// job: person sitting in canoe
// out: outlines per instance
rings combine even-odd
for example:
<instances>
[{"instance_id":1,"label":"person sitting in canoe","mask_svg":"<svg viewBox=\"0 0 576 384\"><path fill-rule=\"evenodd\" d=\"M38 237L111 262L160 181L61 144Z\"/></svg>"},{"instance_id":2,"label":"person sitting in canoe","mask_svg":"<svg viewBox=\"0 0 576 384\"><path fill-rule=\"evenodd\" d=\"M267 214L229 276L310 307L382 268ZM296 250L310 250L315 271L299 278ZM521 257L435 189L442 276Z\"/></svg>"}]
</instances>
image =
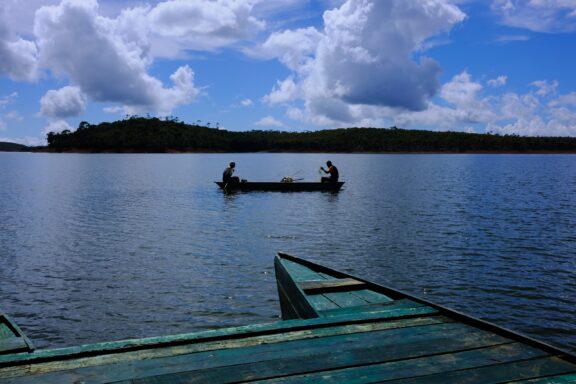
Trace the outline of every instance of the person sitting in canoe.
<instances>
[{"instance_id":1,"label":"person sitting in canoe","mask_svg":"<svg viewBox=\"0 0 576 384\"><path fill-rule=\"evenodd\" d=\"M235 183L240 182L240 181L239 177L235 176L233 176L233 174L235 170L235 162L230 162L228 167L226 167L223 173L223 176L222 181L227 184L230 183Z\"/></svg>"},{"instance_id":2,"label":"person sitting in canoe","mask_svg":"<svg viewBox=\"0 0 576 384\"><path fill-rule=\"evenodd\" d=\"M328 169L327 170L323 167L319 168L325 173L331 175L328 177L321 177L321 182L338 182L339 177L339 173L337 168L333 165L331 161L327 161L326 165L327 165Z\"/></svg>"}]
</instances>

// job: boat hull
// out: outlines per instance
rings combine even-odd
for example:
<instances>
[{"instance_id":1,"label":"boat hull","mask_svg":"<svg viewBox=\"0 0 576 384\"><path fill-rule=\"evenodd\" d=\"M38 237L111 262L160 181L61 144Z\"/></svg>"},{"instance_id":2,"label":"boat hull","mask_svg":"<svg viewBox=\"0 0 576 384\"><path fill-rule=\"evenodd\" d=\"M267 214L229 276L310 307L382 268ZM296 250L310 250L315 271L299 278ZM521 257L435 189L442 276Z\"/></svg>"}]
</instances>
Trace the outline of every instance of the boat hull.
<instances>
[{"instance_id":1,"label":"boat hull","mask_svg":"<svg viewBox=\"0 0 576 384\"><path fill-rule=\"evenodd\" d=\"M222 190L229 191L266 191L289 192L305 192L318 191L335 192L340 190L344 183L345 182L294 182L290 183L274 182L249 182L231 183L215 182Z\"/></svg>"}]
</instances>

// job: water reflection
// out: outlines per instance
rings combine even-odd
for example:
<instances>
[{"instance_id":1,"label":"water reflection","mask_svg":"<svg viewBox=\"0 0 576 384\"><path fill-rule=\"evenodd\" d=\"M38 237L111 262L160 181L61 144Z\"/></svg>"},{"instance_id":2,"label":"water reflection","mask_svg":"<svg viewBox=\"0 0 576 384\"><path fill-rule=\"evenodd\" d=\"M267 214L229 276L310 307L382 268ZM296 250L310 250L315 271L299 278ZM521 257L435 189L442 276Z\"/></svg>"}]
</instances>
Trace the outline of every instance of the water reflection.
<instances>
[{"instance_id":1,"label":"water reflection","mask_svg":"<svg viewBox=\"0 0 576 384\"><path fill-rule=\"evenodd\" d=\"M38 347L65 345L185 332L217 327L272 321L279 315L272 260L276 251L282 250L428 298L568 348L576 348L571 315L576 309L575 207L576 168L572 156L386 155L330 154L346 183L341 193L222 193L213 182L221 177L222 165L234 158L241 176L253 181L276 180L302 168L300 175L308 181L318 180L317 166L325 163L326 155L306 154L65 155L0 153L0 174L4 187L0 191L0 289L2 310L14 316Z\"/></svg>"}]
</instances>

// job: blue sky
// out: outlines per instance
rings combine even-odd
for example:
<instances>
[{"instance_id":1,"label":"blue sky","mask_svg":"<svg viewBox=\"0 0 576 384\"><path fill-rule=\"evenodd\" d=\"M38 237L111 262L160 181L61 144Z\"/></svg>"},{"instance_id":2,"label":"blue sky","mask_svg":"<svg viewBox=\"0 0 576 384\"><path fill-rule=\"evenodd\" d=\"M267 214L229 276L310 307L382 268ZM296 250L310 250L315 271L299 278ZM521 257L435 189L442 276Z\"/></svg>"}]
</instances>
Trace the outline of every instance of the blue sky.
<instances>
[{"instance_id":1,"label":"blue sky","mask_svg":"<svg viewBox=\"0 0 576 384\"><path fill-rule=\"evenodd\" d=\"M155 1L117 0L0 0L0 140L36 145L44 144L47 131L75 130L82 120L93 124L121 119L128 115L174 116L187 123L200 122L235 131L254 129L300 131L345 127L364 126L546 136L576 136L576 0L177 0Z\"/></svg>"}]
</instances>

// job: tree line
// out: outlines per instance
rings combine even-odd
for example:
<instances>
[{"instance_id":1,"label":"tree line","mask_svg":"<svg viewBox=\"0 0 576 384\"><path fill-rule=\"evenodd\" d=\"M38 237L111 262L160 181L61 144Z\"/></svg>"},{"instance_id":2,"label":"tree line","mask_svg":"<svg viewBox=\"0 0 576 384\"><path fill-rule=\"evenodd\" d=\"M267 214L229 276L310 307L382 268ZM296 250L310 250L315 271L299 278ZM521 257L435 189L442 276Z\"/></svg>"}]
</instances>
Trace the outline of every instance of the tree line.
<instances>
[{"instance_id":1,"label":"tree line","mask_svg":"<svg viewBox=\"0 0 576 384\"><path fill-rule=\"evenodd\" d=\"M120 152L192 152L196 151L231 152L248 152L267 151L290 152L472 152L576 152L576 137L529 137L514 135L480 134L457 132L439 132L420 130L410 130L395 128L345 128L304 132L267 131L257 130L238 132L212 128L198 124L187 124L175 118L165 119L132 116L126 119L113 122L105 122L95 125L82 121L76 131L50 132L47 137L49 151Z\"/></svg>"}]
</instances>

